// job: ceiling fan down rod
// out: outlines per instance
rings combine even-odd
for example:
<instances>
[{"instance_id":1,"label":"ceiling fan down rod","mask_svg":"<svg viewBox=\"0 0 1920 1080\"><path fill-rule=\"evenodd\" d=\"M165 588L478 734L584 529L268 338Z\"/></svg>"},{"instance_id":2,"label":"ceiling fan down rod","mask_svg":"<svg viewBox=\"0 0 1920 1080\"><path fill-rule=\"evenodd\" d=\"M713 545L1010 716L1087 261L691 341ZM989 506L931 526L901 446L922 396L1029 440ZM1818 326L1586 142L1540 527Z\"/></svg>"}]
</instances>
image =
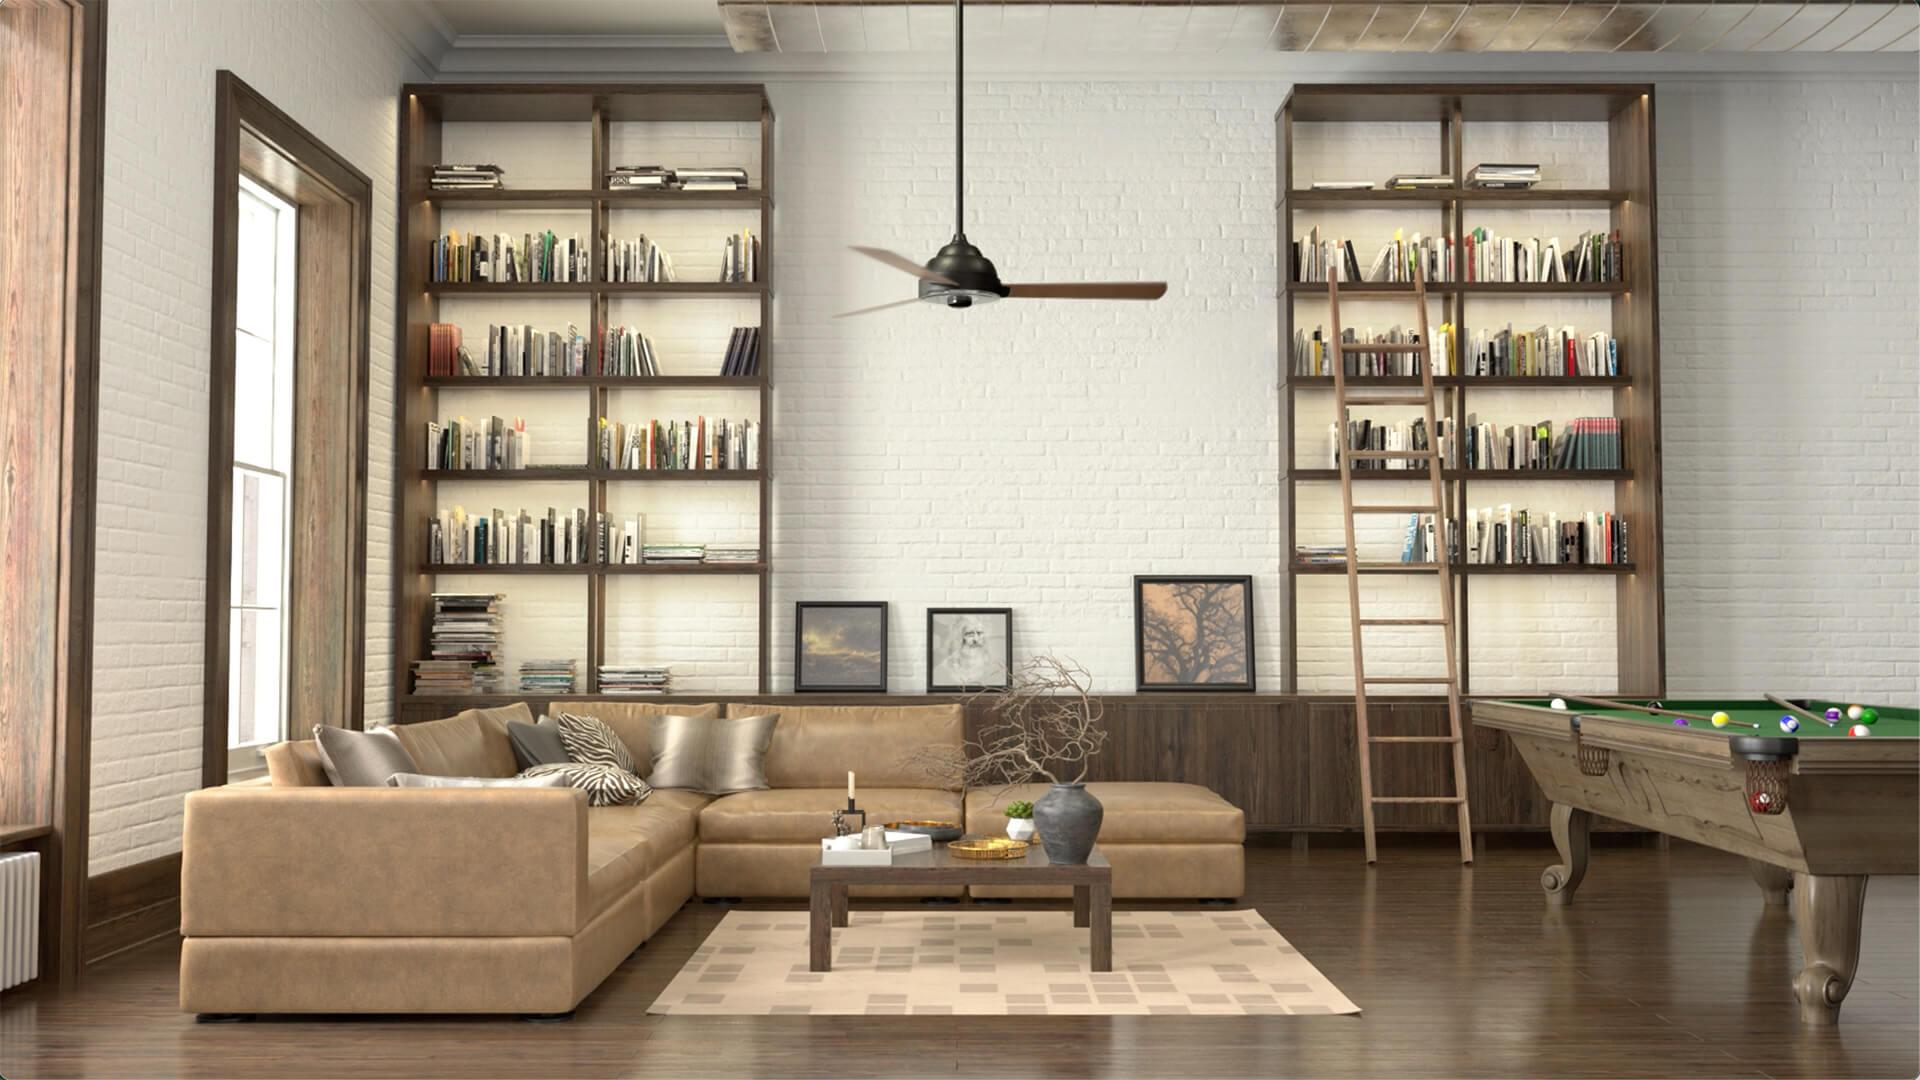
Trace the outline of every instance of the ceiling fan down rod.
<instances>
[{"instance_id":1,"label":"ceiling fan down rod","mask_svg":"<svg viewBox=\"0 0 1920 1080\"><path fill-rule=\"evenodd\" d=\"M956 56L955 79L956 119L955 125L956 163L955 241L964 240L964 0L954 0L955 18Z\"/></svg>"}]
</instances>

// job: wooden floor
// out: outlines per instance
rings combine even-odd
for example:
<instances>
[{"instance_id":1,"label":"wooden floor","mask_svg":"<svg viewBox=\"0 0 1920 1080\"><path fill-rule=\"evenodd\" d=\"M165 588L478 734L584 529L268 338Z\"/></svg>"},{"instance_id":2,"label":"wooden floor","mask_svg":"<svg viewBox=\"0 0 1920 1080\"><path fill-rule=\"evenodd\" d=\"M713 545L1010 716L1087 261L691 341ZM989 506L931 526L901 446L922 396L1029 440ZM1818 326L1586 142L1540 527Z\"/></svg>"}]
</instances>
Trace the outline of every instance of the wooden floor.
<instances>
[{"instance_id":1,"label":"wooden floor","mask_svg":"<svg viewBox=\"0 0 1920 1080\"><path fill-rule=\"evenodd\" d=\"M1361 1017L1235 1018L650 1018L644 1010L725 911L695 901L602 985L569 1023L539 1025L504 1019L320 1019L201 1026L176 1011L176 945L158 942L96 966L78 994L0 995L0 1074L10 1078L66 1076L758 1076L793 1077L933 1076L1414 1076L1911 1077L1920 1071L1920 905L1914 877L1876 878L1868 889L1866 941L1859 976L1836 1029L1803 1029L1789 985L1800 955L1790 916L1766 908L1740 860L1697 848L1600 847L1573 907L1550 912L1536 880L1550 849L1497 846L1464 871L1446 849L1386 847L1371 874L1355 849L1249 849L1249 901L1365 1011Z\"/></svg>"}]
</instances>

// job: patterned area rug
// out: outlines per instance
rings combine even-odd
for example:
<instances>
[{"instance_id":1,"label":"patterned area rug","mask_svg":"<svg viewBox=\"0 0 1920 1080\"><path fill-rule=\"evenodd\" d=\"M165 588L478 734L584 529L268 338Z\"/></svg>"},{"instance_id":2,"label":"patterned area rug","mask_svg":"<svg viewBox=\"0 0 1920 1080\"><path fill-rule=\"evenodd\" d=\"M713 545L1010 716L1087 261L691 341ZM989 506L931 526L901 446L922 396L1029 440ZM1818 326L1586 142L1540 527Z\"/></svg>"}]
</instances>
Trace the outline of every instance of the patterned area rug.
<instances>
[{"instance_id":1,"label":"patterned area rug","mask_svg":"<svg viewBox=\"0 0 1920 1080\"><path fill-rule=\"evenodd\" d=\"M1013 1014L1070 1015L1174 1014L1178 1015L1351 1014L1361 1011L1254 910L1114 911L1114 972L1089 973L1087 930L1074 928L1068 911L1015 911L983 913L978 908L962 912L852 911L848 928L835 930L832 972L808 971L806 912L730 912L648 1010L652 1014L764 1015Z\"/></svg>"}]
</instances>

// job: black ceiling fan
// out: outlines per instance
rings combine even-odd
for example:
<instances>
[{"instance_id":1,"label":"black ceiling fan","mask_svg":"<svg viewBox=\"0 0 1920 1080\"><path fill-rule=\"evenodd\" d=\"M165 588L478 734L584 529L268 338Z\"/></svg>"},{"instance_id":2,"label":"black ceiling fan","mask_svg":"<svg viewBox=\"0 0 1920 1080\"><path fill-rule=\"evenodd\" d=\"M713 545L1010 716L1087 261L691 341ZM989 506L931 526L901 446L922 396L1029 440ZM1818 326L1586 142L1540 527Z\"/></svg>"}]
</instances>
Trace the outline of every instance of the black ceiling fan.
<instances>
[{"instance_id":1,"label":"black ceiling fan","mask_svg":"<svg viewBox=\"0 0 1920 1080\"><path fill-rule=\"evenodd\" d=\"M1003 298L1032 298L1154 300L1166 294L1165 282L1002 283L994 266L965 236L963 225L964 191L964 0L955 0L956 192L956 228L952 240L924 267L897 253L871 247L853 246L854 250L919 278L917 297L844 313L836 317L864 314L922 301L963 309Z\"/></svg>"}]
</instances>

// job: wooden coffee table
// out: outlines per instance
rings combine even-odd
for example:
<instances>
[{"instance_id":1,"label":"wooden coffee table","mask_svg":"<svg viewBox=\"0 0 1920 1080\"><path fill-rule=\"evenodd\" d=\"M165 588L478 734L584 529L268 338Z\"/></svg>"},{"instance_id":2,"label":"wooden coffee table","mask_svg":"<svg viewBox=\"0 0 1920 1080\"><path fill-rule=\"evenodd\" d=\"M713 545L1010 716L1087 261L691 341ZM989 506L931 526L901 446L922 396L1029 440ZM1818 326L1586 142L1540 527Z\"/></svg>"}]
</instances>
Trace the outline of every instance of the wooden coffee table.
<instances>
[{"instance_id":1,"label":"wooden coffee table","mask_svg":"<svg viewBox=\"0 0 1920 1080\"><path fill-rule=\"evenodd\" d=\"M1096 847L1085 865L1052 864L1036 842L1023 859L977 860L952 857L945 844L936 843L930 851L898 855L889 866L825 866L816 861L811 870L809 945L811 972L831 971L832 928L848 926L848 886L856 885L918 886L927 885L979 885L1010 886L1071 885L1074 891L1074 926L1090 929L1091 971L1112 972L1112 889L1110 864Z\"/></svg>"}]
</instances>

